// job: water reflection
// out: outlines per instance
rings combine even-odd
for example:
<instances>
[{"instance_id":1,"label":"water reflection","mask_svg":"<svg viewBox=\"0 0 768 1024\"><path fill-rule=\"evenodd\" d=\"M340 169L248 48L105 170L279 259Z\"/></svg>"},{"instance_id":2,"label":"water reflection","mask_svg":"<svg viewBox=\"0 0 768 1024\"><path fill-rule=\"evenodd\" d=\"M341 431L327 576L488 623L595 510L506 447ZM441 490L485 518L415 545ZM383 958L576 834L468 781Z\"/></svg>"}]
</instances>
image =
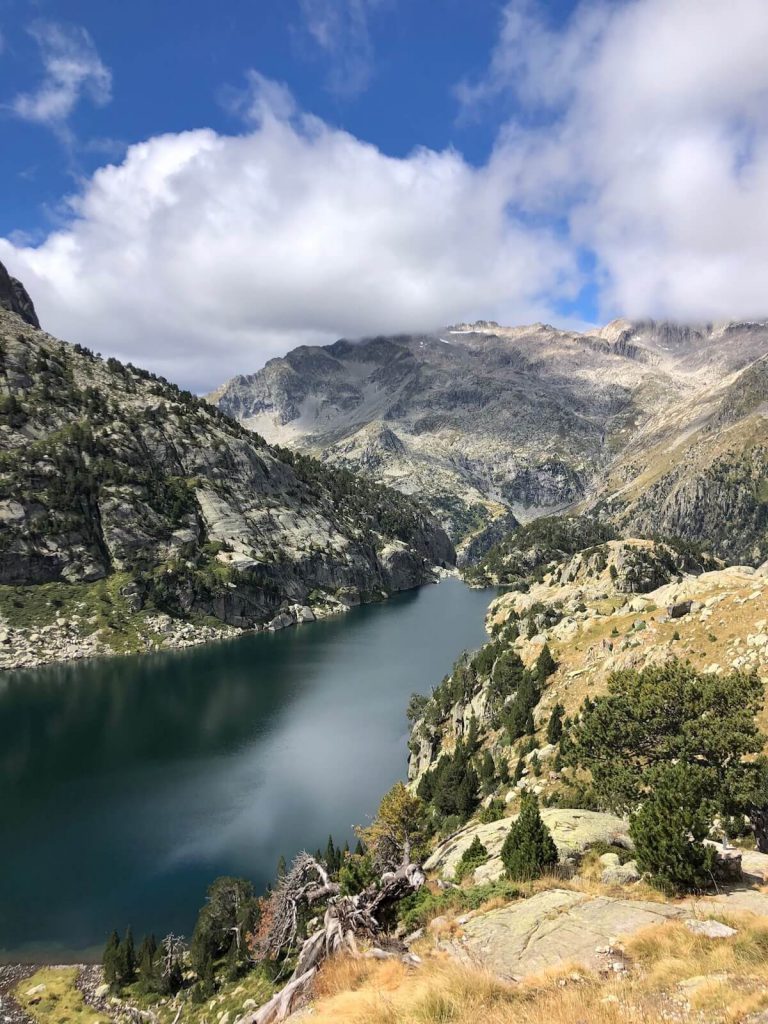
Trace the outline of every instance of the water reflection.
<instances>
[{"instance_id":1,"label":"water reflection","mask_svg":"<svg viewBox=\"0 0 768 1024\"><path fill-rule=\"evenodd\" d=\"M207 883L218 873L245 874L261 887L271 878L279 854L325 843L329 830L341 841L372 810L384 789L405 770L406 704L411 691L426 690L443 676L460 650L483 642L483 615L490 595L449 580L331 621L273 635L261 635L182 652L54 667L0 678L0 950L33 944L80 949L100 943L112 926L187 931Z\"/></svg>"}]
</instances>

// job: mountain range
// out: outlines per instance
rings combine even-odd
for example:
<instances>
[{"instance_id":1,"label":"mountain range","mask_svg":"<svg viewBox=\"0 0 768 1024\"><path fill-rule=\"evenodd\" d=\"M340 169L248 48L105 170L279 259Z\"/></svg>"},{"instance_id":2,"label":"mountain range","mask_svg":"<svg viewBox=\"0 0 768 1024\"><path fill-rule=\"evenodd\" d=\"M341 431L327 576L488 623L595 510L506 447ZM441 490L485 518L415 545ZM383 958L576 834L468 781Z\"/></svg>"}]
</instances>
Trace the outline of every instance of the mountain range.
<instances>
[{"instance_id":1,"label":"mountain range","mask_svg":"<svg viewBox=\"0 0 768 1024\"><path fill-rule=\"evenodd\" d=\"M418 494L438 515L467 561L475 558L516 524L567 510L598 515L630 534L658 533L707 542L718 555L757 563L765 558L768 487L765 404L768 340L768 322L690 326L662 322L618 320L583 334L542 324L512 328L485 321L453 326L432 334L382 337L295 349L253 374L237 376L208 396L220 409L270 440L312 454L328 464L347 467L405 492Z\"/></svg>"}]
</instances>

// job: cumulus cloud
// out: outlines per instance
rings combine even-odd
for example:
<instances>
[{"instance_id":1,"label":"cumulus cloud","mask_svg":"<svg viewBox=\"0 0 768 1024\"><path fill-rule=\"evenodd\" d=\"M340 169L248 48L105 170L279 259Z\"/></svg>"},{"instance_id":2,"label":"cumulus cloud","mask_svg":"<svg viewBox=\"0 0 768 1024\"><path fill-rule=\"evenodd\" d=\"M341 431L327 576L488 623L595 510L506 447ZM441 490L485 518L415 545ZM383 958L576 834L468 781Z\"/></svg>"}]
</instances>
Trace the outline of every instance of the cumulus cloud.
<instances>
[{"instance_id":1,"label":"cumulus cloud","mask_svg":"<svg viewBox=\"0 0 768 1024\"><path fill-rule=\"evenodd\" d=\"M374 53L369 24L370 14L386 4L388 0L301 0L301 8L304 29L314 46L318 47L330 63L328 86L331 91L342 96L353 96L365 90L371 79L374 67Z\"/></svg>"},{"instance_id":2,"label":"cumulus cloud","mask_svg":"<svg viewBox=\"0 0 768 1024\"><path fill-rule=\"evenodd\" d=\"M43 79L34 91L16 94L11 103L11 108L18 117L50 127L60 133L65 133L68 120L82 97L99 106L105 105L111 98L111 73L101 60L89 33L82 27L66 25L46 20L37 20L28 29L39 47L43 68Z\"/></svg>"},{"instance_id":3,"label":"cumulus cloud","mask_svg":"<svg viewBox=\"0 0 768 1024\"><path fill-rule=\"evenodd\" d=\"M458 89L465 107L474 108L491 98L513 93L521 111L502 132L492 161L506 170L508 191L520 208L567 219L570 243L596 254L604 315L659 316L686 319L768 316L768 246L768 26L768 5L762 0L637 0L627 3L584 3L561 31L552 30L542 18L543 6L516 0L505 9L500 38L484 79Z\"/></svg>"},{"instance_id":4,"label":"cumulus cloud","mask_svg":"<svg viewBox=\"0 0 768 1024\"><path fill-rule=\"evenodd\" d=\"M453 320L481 316L511 323L563 320L556 314L577 296L591 261L602 319L617 315L695 320L768 316L768 69L768 5L758 0L641 0L583 3L564 26L555 30L543 17L547 7L517 0L507 6L497 46L482 80L464 83L459 93L466 110L495 109L508 98L515 113L501 129L492 155L483 167L472 166L455 150L420 149L398 160L300 110L286 87L253 72L238 105L249 129L239 136L203 130L152 138L129 149L122 161L98 170L69 201L64 223L36 247L17 238L0 239L0 259L29 287L45 325L60 336L149 367L200 391L235 373L251 371L295 345L377 333L431 329Z\"/></svg>"},{"instance_id":5,"label":"cumulus cloud","mask_svg":"<svg viewBox=\"0 0 768 1024\"><path fill-rule=\"evenodd\" d=\"M575 260L551 229L519 222L509 211L507 184L499 165L473 169L457 152L422 149L398 160L315 118L295 113L284 88L255 76L250 104L257 127L245 135L227 137L208 129L158 137L130 148L121 164L100 169L69 202L71 220L35 248L0 239L0 259L28 286L44 325L57 335L152 368L201 391L235 373L255 370L268 358L302 342L328 342L338 337L432 328L467 315L495 315L500 319L535 319L550 312L544 296L574 293L579 284Z\"/></svg>"}]
</instances>

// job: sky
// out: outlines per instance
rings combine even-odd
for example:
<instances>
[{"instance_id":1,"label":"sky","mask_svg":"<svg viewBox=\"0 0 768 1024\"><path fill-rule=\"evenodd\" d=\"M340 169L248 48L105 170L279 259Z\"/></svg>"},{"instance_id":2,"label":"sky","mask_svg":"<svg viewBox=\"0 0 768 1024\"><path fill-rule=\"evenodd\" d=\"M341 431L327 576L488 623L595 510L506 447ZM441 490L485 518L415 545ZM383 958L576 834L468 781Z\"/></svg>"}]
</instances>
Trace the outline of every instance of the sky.
<instances>
[{"instance_id":1,"label":"sky","mask_svg":"<svg viewBox=\"0 0 768 1024\"><path fill-rule=\"evenodd\" d=\"M583 330L619 316L696 321L766 318L768 305L768 0L293 0L185 0L0 0L0 260L27 285L46 330L143 366L201 393L296 346L374 334L431 330L455 321L485 318L511 324L541 321Z\"/></svg>"}]
</instances>

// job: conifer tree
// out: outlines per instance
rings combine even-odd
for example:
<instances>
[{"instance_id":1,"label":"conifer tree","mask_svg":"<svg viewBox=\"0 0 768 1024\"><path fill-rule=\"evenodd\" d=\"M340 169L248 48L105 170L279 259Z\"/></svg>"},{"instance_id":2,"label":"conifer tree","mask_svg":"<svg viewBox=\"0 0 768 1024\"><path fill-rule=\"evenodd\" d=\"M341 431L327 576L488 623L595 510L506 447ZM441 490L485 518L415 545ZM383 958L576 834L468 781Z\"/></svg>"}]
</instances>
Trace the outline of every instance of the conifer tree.
<instances>
[{"instance_id":1,"label":"conifer tree","mask_svg":"<svg viewBox=\"0 0 768 1024\"><path fill-rule=\"evenodd\" d=\"M120 969L120 940L117 931L113 930L108 939L102 957L102 965L105 983L109 985L111 990L115 990L119 987Z\"/></svg>"},{"instance_id":2,"label":"conifer tree","mask_svg":"<svg viewBox=\"0 0 768 1024\"><path fill-rule=\"evenodd\" d=\"M136 957L132 931L129 925L126 931L125 937L120 945L118 954L119 974L119 983L121 986L130 984L136 979Z\"/></svg>"},{"instance_id":3,"label":"conifer tree","mask_svg":"<svg viewBox=\"0 0 768 1024\"><path fill-rule=\"evenodd\" d=\"M489 750L486 750L481 760L479 774L482 786L484 792L490 792L493 787L496 774L496 770L492 755Z\"/></svg>"},{"instance_id":4,"label":"conifer tree","mask_svg":"<svg viewBox=\"0 0 768 1024\"><path fill-rule=\"evenodd\" d=\"M535 674L540 684L542 684L555 672L557 665L551 653L549 646L545 643L536 661Z\"/></svg>"},{"instance_id":5,"label":"conifer tree","mask_svg":"<svg viewBox=\"0 0 768 1024\"><path fill-rule=\"evenodd\" d=\"M283 877L286 873L287 869L287 865L285 856L281 854L278 861L277 868L277 877L279 878Z\"/></svg>"},{"instance_id":6,"label":"conifer tree","mask_svg":"<svg viewBox=\"0 0 768 1024\"><path fill-rule=\"evenodd\" d=\"M554 745L558 743L563 733L563 718L565 711L564 706L558 702L553 709L547 727L547 743Z\"/></svg>"},{"instance_id":7,"label":"conifer tree","mask_svg":"<svg viewBox=\"0 0 768 1024\"><path fill-rule=\"evenodd\" d=\"M501 857L508 878L514 881L528 880L539 877L543 871L557 863L558 856L556 847L549 831L541 819L537 798L534 794L526 793L522 798L520 814L512 826L502 846Z\"/></svg>"},{"instance_id":8,"label":"conifer tree","mask_svg":"<svg viewBox=\"0 0 768 1024\"><path fill-rule=\"evenodd\" d=\"M707 796L715 790L711 773L680 762L665 766L656 773L653 788L638 811L631 819L630 834L634 843L637 862L641 870L649 873L654 884L668 892L695 890L711 885L716 859L715 849L703 843L709 833L713 812Z\"/></svg>"},{"instance_id":9,"label":"conifer tree","mask_svg":"<svg viewBox=\"0 0 768 1024\"><path fill-rule=\"evenodd\" d=\"M338 852L335 847L333 839L331 835L329 835L325 853L324 860L330 873L335 873L338 869Z\"/></svg>"},{"instance_id":10,"label":"conifer tree","mask_svg":"<svg viewBox=\"0 0 768 1024\"><path fill-rule=\"evenodd\" d=\"M465 744L466 754L470 757L475 753L478 748L479 743L478 734L478 725L476 717L473 715L470 719Z\"/></svg>"}]
</instances>

